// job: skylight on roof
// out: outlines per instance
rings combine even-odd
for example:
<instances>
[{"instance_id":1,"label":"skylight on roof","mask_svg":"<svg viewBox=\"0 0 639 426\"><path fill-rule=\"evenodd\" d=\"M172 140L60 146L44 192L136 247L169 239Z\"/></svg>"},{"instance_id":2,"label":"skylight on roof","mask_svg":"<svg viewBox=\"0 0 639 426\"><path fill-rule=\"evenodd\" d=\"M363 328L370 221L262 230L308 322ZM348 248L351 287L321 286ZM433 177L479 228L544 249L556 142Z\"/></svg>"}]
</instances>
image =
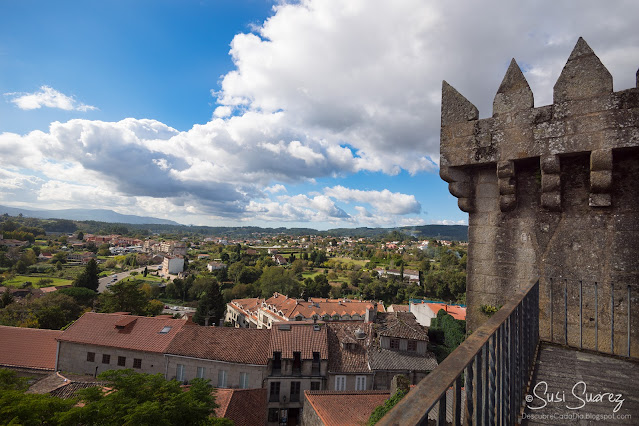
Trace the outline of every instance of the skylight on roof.
<instances>
[{"instance_id":1,"label":"skylight on roof","mask_svg":"<svg viewBox=\"0 0 639 426\"><path fill-rule=\"evenodd\" d=\"M166 334L170 331L172 327L170 326L166 326L158 333L161 334Z\"/></svg>"}]
</instances>

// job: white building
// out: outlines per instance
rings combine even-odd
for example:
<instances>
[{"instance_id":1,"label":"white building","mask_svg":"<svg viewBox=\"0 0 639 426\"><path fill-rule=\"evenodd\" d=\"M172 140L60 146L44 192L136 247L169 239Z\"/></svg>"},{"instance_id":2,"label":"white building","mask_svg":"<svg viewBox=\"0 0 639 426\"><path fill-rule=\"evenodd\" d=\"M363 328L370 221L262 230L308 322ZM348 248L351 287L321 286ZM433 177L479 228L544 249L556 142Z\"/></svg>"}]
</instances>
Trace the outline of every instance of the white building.
<instances>
[{"instance_id":1,"label":"white building","mask_svg":"<svg viewBox=\"0 0 639 426\"><path fill-rule=\"evenodd\" d=\"M162 273L166 275L171 274L177 274L184 271L184 258L181 256L165 256L162 267Z\"/></svg>"}]
</instances>

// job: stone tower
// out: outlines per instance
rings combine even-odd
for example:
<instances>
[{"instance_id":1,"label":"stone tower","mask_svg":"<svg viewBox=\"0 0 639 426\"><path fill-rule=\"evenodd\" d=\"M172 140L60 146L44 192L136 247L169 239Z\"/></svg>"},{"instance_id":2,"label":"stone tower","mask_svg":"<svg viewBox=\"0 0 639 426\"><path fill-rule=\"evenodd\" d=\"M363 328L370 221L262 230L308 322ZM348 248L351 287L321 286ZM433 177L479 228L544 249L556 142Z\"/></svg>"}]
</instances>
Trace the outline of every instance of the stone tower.
<instances>
[{"instance_id":1,"label":"stone tower","mask_svg":"<svg viewBox=\"0 0 639 426\"><path fill-rule=\"evenodd\" d=\"M482 312L482 305L500 306L506 302L518 288L536 277L540 279L541 338L551 339L564 343L565 317L568 324L568 344L579 346L579 328L583 327L583 347L611 350L611 330L614 330L614 352L625 355L629 348L635 358L639 355L639 307L637 303L639 284L639 71L636 88L614 92L612 76L585 41L580 37L554 87L553 104L535 108L532 91L514 58L494 98L492 117L479 120L477 108L451 86L443 81L441 120L441 177L446 181L461 210L469 213L469 240L467 294L469 329L474 331L487 317ZM580 296L583 301L581 315L579 309ZM595 322L599 330L595 339Z\"/></svg>"}]
</instances>

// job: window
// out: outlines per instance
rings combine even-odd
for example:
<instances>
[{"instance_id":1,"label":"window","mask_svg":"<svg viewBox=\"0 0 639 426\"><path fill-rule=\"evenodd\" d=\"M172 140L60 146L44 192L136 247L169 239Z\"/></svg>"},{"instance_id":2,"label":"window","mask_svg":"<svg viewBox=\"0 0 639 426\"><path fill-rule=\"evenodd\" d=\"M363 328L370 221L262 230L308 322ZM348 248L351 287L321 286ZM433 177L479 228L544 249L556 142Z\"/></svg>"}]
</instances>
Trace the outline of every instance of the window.
<instances>
[{"instance_id":1,"label":"window","mask_svg":"<svg viewBox=\"0 0 639 426\"><path fill-rule=\"evenodd\" d=\"M321 382L311 382L311 389L309 390L320 390L321 386Z\"/></svg>"},{"instance_id":2,"label":"window","mask_svg":"<svg viewBox=\"0 0 639 426\"><path fill-rule=\"evenodd\" d=\"M176 369L176 379L179 381L184 381L184 365L182 364L177 364Z\"/></svg>"},{"instance_id":3,"label":"window","mask_svg":"<svg viewBox=\"0 0 639 426\"><path fill-rule=\"evenodd\" d=\"M312 367L311 375L319 375L320 373L320 353L318 352L313 352Z\"/></svg>"},{"instance_id":4,"label":"window","mask_svg":"<svg viewBox=\"0 0 639 426\"><path fill-rule=\"evenodd\" d=\"M205 372L205 368L203 367L197 367L196 377L199 378L204 378Z\"/></svg>"},{"instance_id":5,"label":"window","mask_svg":"<svg viewBox=\"0 0 639 426\"><path fill-rule=\"evenodd\" d=\"M293 364L292 366L293 374L300 374L301 372L301 352L293 352Z\"/></svg>"},{"instance_id":6,"label":"window","mask_svg":"<svg viewBox=\"0 0 639 426\"><path fill-rule=\"evenodd\" d=\"M86 358L88 362L95 362L95 353L93 352L87 352L87 358Z\"/></svg>"},{"instance_id":7,"label":"window","mask_svg":"<svg viewBox=\"0 0 639 426\"><path fill-rule=\"evenodd\" d=\"M170 326L166 326L158 333L161 334L166 334L170 331L172 327Z\"/></svg>"},{"instance_id":8,"label":"window","mask_svg":"<svg viewBox=\"0 0 639 426\"><path fill-rule=\"evenodd\" d=\"M280 388L280 382L271 382L270 385L270 393L269 401L274 402L279 402Z\"/></svg>"},{"instance_id":9,"label":"window","mask_svg":"<svg viewBox=\"0 0 639 426\"><path fill-rule=\"evenodd\" d=\"M293 402L299 402L300 398L300 382L296 381L292 382L291 381L290 394L290 401Z\"/></svg>"},{"instance_id":10,"label":"window","mask_svg":"<svg viewBox=\"0 0 639 426\"><path fill-rule=\"evenodd\" d=\"M359 391L360 390L366 390L366 376L356 376L356 386L355 390Z\"/></svg>"},{"instance_id":11,"label":"window","mask_svg":"<svg viewBox=\"0 0 639 426\"><path fill-rule=\"evenodd\" d=\"M273 363L273 374L281 374L281 352L274 352L273 355L274 356Z\"/></svg>"},{"instance_id":12,"label":"window","mask_svg":"<svg viewBox=\"0 0 639 426\"><path fill-rule=\"evenodd\" d=\"M140 359L136 359L134 358L133 364L133 368L140 369L142 365L142 360Z\"/></svg>"},{"instance_id":13,"label":"window","mask_svg":"<svg viewBox=\"0 0 639 426\"><path fill-rule=\"evenodd\" d=\"M244 372L240 372L240 388L245 389L249 388L249 378L248 373Z\"/></svg>"},{"instance_id":14,"label":"window","mask_svg":"<svg viewBox=\"0 0 639 426\"><path fill-rule=\"evenodd\" d=\"M400 343L399 339L395 339L391 338L390 341L390 349L399 349L399 343Z\"/></svg>"},{"instance_id":15,"label":"window","mask_svg":"<svg viewBox=\"0 0 639 426\"><path fill-rule=\"evenodd\" d=\"M270 408L268 412L268 422L279 422L279 409L277 408Z\"/></svg>"},{"instance_id":16,"label":"window","mask_svg":"<svg viewBox=\"0 0 639 426\"><path fill-rule=\"evenodd\" d=\"M227 386L227 371L225 370L219 370L218 373L218 387L222 388L226 388Z\"/></svg>"},{"instance_id":17,"label":"window","mask_svg":"<svg viewBox=\"0 0 639 426\"><path fill-rule=\"evenodd\" d=\"M415 352L417 349L417 341L412 340L408 340L407 345L407 350L413 352Z\"/></svg>"},{"instance_id":18,"label":"window","mask_svg":"<svg viewBox=\"0 0 639 426\"><path fill-rule=\"evenodd\" d=\"M335 390L337 391L341 391L346 390L346 376L335 376Z\"/></svg>"},{"instance_id":19,"label":"window","mask_svg":"<svg viewBox=\"0 0 639 426\"><path fill-rule=\"evenodd\" d=\"M126 364L126 357L122 356L118 356L117 366L125 366Z\"/></svg>"},{"instance_id":20,"label":"window","mask_svg":"<svg viewBox=\"0 0 639 426\"><path fill-rule=\"evenodd\" d=\"M102 363L105 364L109 364L110 362L110 355L106 354L103 354L102 359Z\"/></svg>"}]
</instances>

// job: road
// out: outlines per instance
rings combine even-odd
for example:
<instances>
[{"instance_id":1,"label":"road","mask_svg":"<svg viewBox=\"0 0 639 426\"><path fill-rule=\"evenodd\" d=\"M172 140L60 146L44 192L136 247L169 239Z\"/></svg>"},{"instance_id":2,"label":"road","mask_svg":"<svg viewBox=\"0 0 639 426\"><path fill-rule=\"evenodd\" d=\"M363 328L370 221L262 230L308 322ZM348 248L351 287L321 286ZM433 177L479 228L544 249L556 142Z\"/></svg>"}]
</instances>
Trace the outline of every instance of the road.
<instances>
[{"instance_id":1,"label":"road","mask_svg":"<svg viewBox=\"0 0 639 426\"><path fill-rule=\"evenodd\" d=\"M141 275L146 267L142 267L133 270L117 273L117 274L112 274L106 277L99 279L99 283L98 292L101 293L107 289L107 285L121 280L129 276L130 276L131 272L138 271ZM149 265L148 268L149 271L157 271L159 265ZM117 281L113 281L114 275L115 275Z\"/></svg>"}]
</instances>

